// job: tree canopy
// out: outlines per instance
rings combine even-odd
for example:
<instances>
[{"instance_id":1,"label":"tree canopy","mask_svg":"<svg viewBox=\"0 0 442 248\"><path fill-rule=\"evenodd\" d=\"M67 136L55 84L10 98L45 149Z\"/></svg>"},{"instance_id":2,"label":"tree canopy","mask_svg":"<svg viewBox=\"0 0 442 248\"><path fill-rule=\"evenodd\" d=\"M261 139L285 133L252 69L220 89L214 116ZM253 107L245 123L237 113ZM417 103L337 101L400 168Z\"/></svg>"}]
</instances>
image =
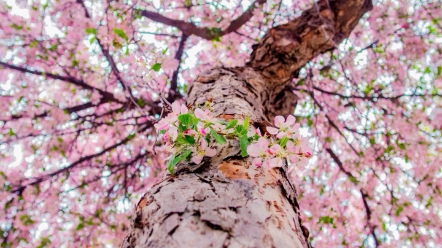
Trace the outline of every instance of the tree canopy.
<instances>
[{"instance_id":1,"label":"tree canopy","mask_svg":"<svg viewBox=\"0 0 442 248\"><path fill-rule=\"evenodd\" d=\"M317 6L317 1L257 0L253 1L223 0L85 1L81 0L36 1L0 1L0 203L2 207L0 218L0 237L6 247L29 246L117 246L128 227L129 211L143 192L161 179L169 156L153 127L163 115L166 102L182 101L186 96L186 90L201 72L217 66L234 67L248 63L254 45L272 28L300 16L307 9ZM308 227L312 244L317 247L341 246L360 247L435 247L442 242L442 98L442 2L438 0L378 0L371 11L363 16L349 37L306 63L290 83L295 109L294 116L309 140L313 155L308 164L296 167L293 180L299 190L299 201L303 222ZM335 0L326 3L333 9ZM317 23L320 33L323 23Z\"/></svg>"}]
</instances>

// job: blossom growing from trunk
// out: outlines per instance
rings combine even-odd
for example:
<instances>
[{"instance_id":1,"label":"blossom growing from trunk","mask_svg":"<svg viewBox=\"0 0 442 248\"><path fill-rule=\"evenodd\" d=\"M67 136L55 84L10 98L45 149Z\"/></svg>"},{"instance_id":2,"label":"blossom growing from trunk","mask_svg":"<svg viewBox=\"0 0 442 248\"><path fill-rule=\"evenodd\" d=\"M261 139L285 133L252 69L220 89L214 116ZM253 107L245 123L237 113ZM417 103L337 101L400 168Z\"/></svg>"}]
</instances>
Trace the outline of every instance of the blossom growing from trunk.
<instances>
[{"instance_id":1,"label":"blossom growing from trunk","mask_svg":"<svg viewBox=\"0 0 442 248\"><path fill-rule=\"evenodd\" d=\"M204 156L212 157L216 155L216 149L212 148L209 147L207 142L204 138L200 138L198 142L198 147L192 147L192 151L194 155L191 159L192 162L196 164L200 164Z\"/></svg>"},{"instance_id":2,"label":"blossom growing from trunk","mask_svg":"<svg viewBox=\"0 0 442 248\"><path fill-rule=\"evenodd\" d=\"M253 143L248 146L247 149L247 153L251 156L256 158L251 163L257 167L259 167L262 165L263 161L264 160L271 156L273 156L268 152L270 151L268 145L269 145L269 141L265 138L264 137L260 137L257 143Z\"/></svg>"},{"instance_id":3,"label":"blossom growing from trunk","mask_svg":"<svg viewBox=\"0 0 442 248\"><path fill-rule=\"evenodd\" d=\"M173 104L172 102L172 112L168 114L165 118L161 119L158 123L154 125L157 131L166 130L172 123L176 122L179 115L181 114L188 113L188 108L183 104L180 105L178 102L174 102Z\"/></svg>"},{"instance_id":4,"label":"blossom growing from trunk","mask_svg":"<svg viewBox=\"0 0 442 248\"><path fill-rule=\"evenodd\" d=\"M278 128L271 127L267 127L267 131L271 134L276 135L277 138L281 138L285 136L290 137L295 134L298 130L300 126L297 122L296 124L296 119L293 115L289 115L286 120L285 120L283 116L276 116L274 119L274 125Z\"/></svg>"}]
</instances>

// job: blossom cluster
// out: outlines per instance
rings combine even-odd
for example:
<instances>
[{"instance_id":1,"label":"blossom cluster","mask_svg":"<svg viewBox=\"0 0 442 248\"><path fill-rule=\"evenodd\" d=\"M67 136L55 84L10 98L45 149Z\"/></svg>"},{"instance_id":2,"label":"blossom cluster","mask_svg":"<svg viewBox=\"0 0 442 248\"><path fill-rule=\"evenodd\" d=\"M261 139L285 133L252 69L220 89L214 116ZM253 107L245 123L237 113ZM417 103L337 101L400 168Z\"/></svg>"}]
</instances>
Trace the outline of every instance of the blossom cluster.
<instances>
[{"instance_id":1,"label":"blossom cluster","mask_svg":"<svg viewBox=\"0 0 442 248\"><path fill-rule=\"evenodd\" d=\"M226 143L228 139L234 138L239 140L241 154L243 157L250 156L254 158L252 163L256 166L267 168L282 167L284 163L284 158L288 160L292 166L301 163L306 163L308 158L312 155L308 150L306 140L299 135L299 127L294 116L288 116L286 120L281 116L275 117L274 123L275 127L266 127L266 131L263 135L260 130L249 125L249 118L245 116L244 120L232 120L228 121L217 119L211 115L210 104L206 104L204 109L196 107L194 111L190 110L184 105L174 102L172 105L172 111L164 118L157 123L155 127L163 136L163 140L167 149L171 154L167 168L172 174L174 166L185 159L196 164L200 164L204 157L214 157L217 153L216 144L222 144Z\"/></svg>"}]
</instances>

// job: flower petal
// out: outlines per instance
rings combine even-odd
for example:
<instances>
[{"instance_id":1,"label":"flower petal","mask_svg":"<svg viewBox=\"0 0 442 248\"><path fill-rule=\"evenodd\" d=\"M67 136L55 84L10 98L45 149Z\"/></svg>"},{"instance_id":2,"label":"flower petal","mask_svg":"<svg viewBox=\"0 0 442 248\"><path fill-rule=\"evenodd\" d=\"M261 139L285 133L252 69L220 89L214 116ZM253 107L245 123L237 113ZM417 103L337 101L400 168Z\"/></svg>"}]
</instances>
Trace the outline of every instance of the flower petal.
<instances>
[{"instance_id":1,"label":"flower petal","mask_svg":"<svg viewBox=\"0 0 442 248\"><path fill-rule=\"evenodd\" d=\"M259 128L258 129L257 127L256 132L258 136L262 136L261 132Z\"/></svg>"},{"instance_id":2,"label":"flower petal","mask_svg":"<svg viewBox=\"0 0 442 248\"><path fill-rule=\"evenodd\" d=\"M286 125L291 126L295 124L296 120L296 118L294 116L290 115L287 117L286 124Z\"/></svg>"},{"instance_id":3,"label":"flower petal","mask_svg":"<svg viewBox=\"0 0 442 248\"><path fill-rule=\"evenodd\" d=\"M275 136L279 139L284 138L282 137L287 136L287 133L286 132L281 132L279 133Z\"/></svg>"},{"instance_id":4,"label":"flower petal","mask_svg":"<svg viewBox=\"0 0 442 248\"><path fill-rule=\"evenodd\" d=\"M258 140L257 144L258 148L259 149L261 153L265 151L268 147L269 143L267 139L263 137L260 137Z\"/></svg>"},{"instance_id":5,"label":"flower petal","mask_svg":"<svg viewBox=\"0 0 442 248\"><path fill-rule=\"evenodd\" d=\"M247 152L249 156L255 157L259 157L261 153L261 152L257 144L255 143L251 144L247 147Z\"/></svg>"},{"instance_id":6,"label":"flower petal","mask_svg":"<svg viewBox=\"0 0 442 248\"><path fill-rule=\"evenodd\" d=\"M172 102L172 111L175 113L179 114L180 112L180 105L176 100L173 104Z\"/></svg>"},{"instance_id":7,"label":"flower petal","mask_svg":"<svg viewBox=\"0 0 442 248\"><path fill-rule=\"evenodd\" d=\"M285 121L283 116L276 116L274 119L274 123L276 127L280 127Z\"/></svg>"},{"instance_id":8,"label":"flower petal","mask_svg":"<svg viewBox=\"0 0 442 248\"><path fill-rule=\"evenodd\" d=\"M206 116L204 112L204 111L199 108L195 109L195 115L197 118L204 119L206 118Z\"/></svg>"},{"instance_id":9,"label":"flower petal","mask_svg":"<svg viewBox=\"0 0 442 248\"><path fill-rule=\"evenodd\" d=\"M217 153L216 149L212 148L207 148L205 151L205 156L212 157L216 155Z\"/></svg>"},{"instance_id":10,"label":"flower petal","mask_svg":"<svg viewBox=\"0 0 442 248\"><path fill-rule=\"evenodd\" d=\"M269 168L282 167L283 163L281 158L275 157L277 158L273 158L269 160L268 159L268 164L267 164Z\"/></svg>"},{"instance_id":11,"label":"flower petal","mask_svg":"<svg viewBox=\"0 0 442 248\"><path fill-rule=\"evenodd\" d=\"M199 142L200 150L206 150L207 146L208 148L208 144L207 142L204 138L200 138Z\"/></svg>"},{"instance_id":12,"label":"flower petal","mask_svg":"<svg viewBox=\"0 0 442 248\"><path fill-rule=\"evenodd\" d=\"M261 167L262 163L262 159L260 158L255 158L252 162L252 164L256 166L257 167Z\"/></svg>"},{"instance_id":13,"label":"flower petal","mask_svg":"<svg viewBox=\"0 0 442 248\"><path fill-rule=\"evenodd\" d=\"M271 154L275 154L277 153L282 149L280 145L276 144L272 145L268 150L269 150Z\"/></svg>"},{"instance_id":14,"label":"flower petal","mask_svg":"<svg viewBox=\"0 0 442 248\"><path fill-rule=\"evenodd\" d=\"M197 154L197 155L191 158L191 161L196 164L200 164L203 158L203 155L201 154Z\"/></svg>"},{"instance_id":15,"label":"flower petal","mask_svg":"<svg viewBox=\"0 0 442 248\"><path fill-rule=\"evenodd\" d=\"M182 103L180 110L181 114L188 113L188 108L183 104Z\"/></svg>"},{"instance_id":16,"label":"flower petal","mask_svg":"<svg viewBox=\"0 0 442 248\"><path fill-rule=\"evenodd\" d=\"M277 134L279 131L279 129L267 126L266 128L267 132L268 132L273 135Z\"/></svg>"}]
</instances>

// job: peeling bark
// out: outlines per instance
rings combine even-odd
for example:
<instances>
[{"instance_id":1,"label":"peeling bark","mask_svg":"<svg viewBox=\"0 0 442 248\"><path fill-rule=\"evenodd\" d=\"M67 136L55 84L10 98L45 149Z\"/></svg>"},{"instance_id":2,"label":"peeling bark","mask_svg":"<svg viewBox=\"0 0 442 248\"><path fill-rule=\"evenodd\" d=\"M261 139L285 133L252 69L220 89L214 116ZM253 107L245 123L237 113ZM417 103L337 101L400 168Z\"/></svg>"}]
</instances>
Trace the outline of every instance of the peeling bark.
<instances>
[{"instance_id":1,"label":"peeling bark","mask_svg":"<svg viewBox=\"0 0 442 248\"><path fill-rule=\"evenodd\" d=\"M133 217L132 232L126 238L122 247L308 247L306 239L303 235L302 228L299 223L299 210L294 197L295 203L290 202L287 192L294 193L293 188L284 188L291 183L283 175L282 171L272 170L268 171L252 168L249 163L241 158L237 159L231 158L217 165L213 164L197 173L183 173L176 176L169 176L163 181L152 188L141 200Z\"/></svg>"},{"instance_id":2,"label":"peeling bark","mask_svg":"<svg viewBox=\"0 0 442 248\"><path fill-rule=\"evenodd\" d=\"M205 158L201 164L197 165L185 161L178 164L175 169L175 175L169 175L162 181L149 190L138 203L132 217L131 228L121 247L310 247L308 240L308 230L302 226L295 188L287 176L286 167L270 170L251 167L250 159L240 157L238 140L229 140L225 145L216 147L218 155L212 158ZM288 87L290 81L304 64L318 54L333 48L338 43L348 36L362 15L372 7L369 0L335 1L320 1L300 17L286 24L271 29L259 44L255 46L250 61L245 67L229 68L215 68L202 74L189 86L187 104L195 106L211 101L214 107L212 113L222 119L242 119L248 116L254 126L263 128L276 115L287 115L293 113L297 97Z\"/></svg>"}]
</instances>

